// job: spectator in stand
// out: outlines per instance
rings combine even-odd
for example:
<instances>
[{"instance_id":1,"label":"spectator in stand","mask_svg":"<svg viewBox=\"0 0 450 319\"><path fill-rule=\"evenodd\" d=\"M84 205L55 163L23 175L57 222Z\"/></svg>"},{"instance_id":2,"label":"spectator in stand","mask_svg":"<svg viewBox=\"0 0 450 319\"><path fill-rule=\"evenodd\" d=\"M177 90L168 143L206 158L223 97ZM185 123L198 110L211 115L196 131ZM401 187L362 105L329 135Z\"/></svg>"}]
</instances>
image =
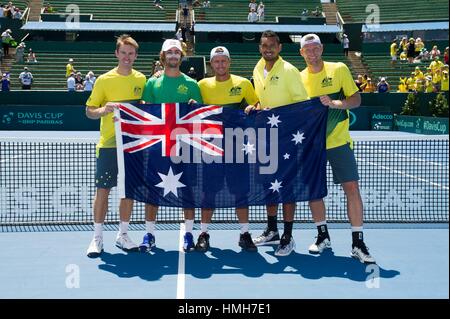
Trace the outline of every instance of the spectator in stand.
<instances>
[{"instance_id":1,"label":"spectator in stand","mask_svg":"<svg viewBox=\"0 0 450 319\"><path fill-rule=\"evenodd\" d=\"M358 74L357 79L354 81L356 86L357 86L359 92L361 92L364 90L360 87L363 85L363 76L360 74Z\"/></svg>"},{"instance_id":2,"label":"spectator in stand","mask_svg":"<svg viewBox=\"0 0 450 319\"><path fill-rule=\"evenodd\" d=\"M437 46L435 44L430 52L431 58L431 59L435 60L435 57L440 57L441 53Z\"/></svg>"},{"instance_id":3,"label":"spectator in stand","mask_svg":"<svg viewBox=\"0 0 450 319\"><path fill-rule=\"evenodd\" d=\"M419 66L418 65L415 69L414 74L415 79L424 80L425 77L424 76L423 72L421 71Z\"/></svg>"},{"instance_id":4,"label":"spectator in stand","mask_svg":"<svg viewBox=\"0 0 450 319\"><path fill-rule=\"evenodd\" d=\"M300 15L303 16L308 16L309 14L308 10L305 8L304 8L301 13Z\"/></svg>"},{"instance_id":5,"label":"spectator in stand","mask_svg":"<svg viewBox=\"0 0 450 319\"><path fill-rule=\"evenodd\" d=\"M408 91L407 85L406 82L407 78L405 76L404 78L400 77L399 85L398 86L398 90L397 92L403 93L407 93Z\"/></svg>"},{"instance_id":6,"label":"spectator in stand","mask_svg":"<svg viewBox=\"0 0 450 319\"><path fill-rule=\"evenodd\" d=\"M74 60L72 59L74 58L69 58L68 63L66 66L66 78L70 76L72 72L73 73L76 73L76 71L73 65Z\"/></svg>"},{"instance_id":7,"label":"spectator in stand","mask_svg":"<svg viewBox=\"0 0 450 319\"><path fill-rule=\"evenodd\" d=\"M424 92L424 88L423 81L419 79L416 79L414 87L414 92L417 93Z\"/></svg>"},{"instance_id":8,"label":"spectator in stand","mask_svg":"<svg viewBox=\"0 0 450 319\"><path fill-rule=\"evenodd\" d=\"M419 36L417 39L416 37L415 44L415 57L417 57L420 53L424 47L425 46L423 42Z\"/></svg>"},{"instance_id":9,"label":"spectator in stand","mask_svg":"<svg viewBox=\"0 0 450 319\"><path fill-rule=\"evenodd\" d=\"M202 6L201 2L199 1L201 0L195 0L192 2L192 6L195 7L199 6L198 7Z\"/></svg>"},{"instance_id":10,"label":"spectator in stand","mask_svg":"<svg viewBox=\"0 0 450 319\"><path fill-rule=\"evenodd\" d=\"M84 91L92 91L94 84L96 80L96 78L93 72L91 71L90 70L87 74L83 83L83 87Z\"/></svg>"},{"instance_id":11,"label":"spectator in stand","mask_svg":"<svg viewBox=\"0 0 450 319\"><path fill-rule=\"evenodd\" d=\"M427 62L430 60L430 55L429 51L425 48L424 47L416 58L415 57L414 63Z\"/></svg>"},{"instance_id":12,"label":"spectator in stand","mask_svg":"<svg viewBox=\"0 0 450 319\"><path fill-rule=\"evenodd\" d=\"M403 37L400 43L399 50L401 50L400 53L406 50L407 50L408 42L407 37Z\"/></svg>"},{"instance_id":13,"label":"spectator in stand","mask_svg":"<svg viewBox=\"0 0 450 319\"><path fill-rule=\"evenodd\" d=\"M436 70L435 70L432 75L432 80L433 84L436 89L436 90L438 93L441 89L442 71L442 69L440 68Z\"/></svg>"},{"instance_id":14,"label":"spectator in stand","mask_svg":"<svg viewBox=\"0 0 450 319\"><path fill-rule=\"evenodd\" d=\"M76 88L75 81L75 73L72 72L67 79L67 88L68 92L75 92Z\"/></svg>"},{"instance_id":15,"label":"spectator in stand","mask_svg":"<svg viewBox=\"0 0 450 319\"><path fill-rule=\"evenodd\" d=\"M430 64L429 66L431 69L431 73L434 74L444 66L444 64L440 61L439 56L436 56Z\"/></svg>"},{"instance_id":16,"label":"spectator in stand","mask_svg":"<svg viewBox=\"0 0 450 319\"><path fill-rule=\"evenodd\" d=\"M367 78L367 81L363 92L367 93L371 93L375 92L375 86L372 81L371 78Z\"/></svg>"},{"instance_id":17,"label":"spectator in stand","mask_svg":"<svg viewBox=\"0 0 450 319\"><path fill-rule=\"evenodd\" d=\"M381 77L380 81L377 85L377 92L380 93L388 93L390 89L390 85L389 84L386 80L385 77Z\"/></svg>"},{"instance_id":18,"label":"spectator in stand","mask_svg":"<svg viewBox=\"0 0 450 319\"><path fill-rule=\"evenodd\" d=\"M17 46L16 51L16 63L21 64L24 62L24 57L25 43L22 42Z\"/></svg>"},{"instance_id":19,"label":"spectator in stand","mask_svg":"<svg viewBox=\"0 0 450 319\"><path fill-rule=\"evenodd\" d=\"M409 63L413 63L414 62L415 52L415 42L414 38L410 38L407 47L407 58Z\"/></svg>"},{"instance_id":20,"label":"spectator in stand","mask_svg":"<svg viewBox=\"0 0 450 319\"><path fill-rule=\"evenodd\" d=\"M152 75L157 74L157 73L161 75L161 74L164 70L164 68L160 61L156 61L154 64L153 71L152 70Z\"/></svg>"},{"instance_id":21,"label":"spectator in stand","mask_svg":"<svg viewBox=\"0 0 450 319\"><path fill-rule=\"evenodd\" d=\"M348 56L349 46L349 40L347 35L345 34L343 34L343 38L342 41L344 56Z\"/></svg>"},{"instance_id":22,"label":"spectator in stand","mask_svg":"<svg viewBox=\"0 0 450 319\"><path fill-rule=\"evenodd\" d=\"M255 9L251 9L251 10L248 15L248 22L252 22L253 23L258 21L258 17L256 12Z\"/></svg>"},{"instance_id":23,"label":"spectator in stand","mask_svg":"<svg viewBox=\"0 0 450 319\"><path fill-rule=\"evenodd\" d=\"M414 92L415 86L415 72L411 72L411 73L410 77L407 78L406 83L408 90L408 92Z\"/></svg>"},{"instance_id":24,"label":"spectator in stand","mask_svg":"<svg viewBox=\"0 0 450 319\"><path fill-rule=\"evenodd\" d=\"M187 74L188 76L197 81L197 74L194 67L190 67L190 68Z\"/></svg>"},{"instance_id":25,"label":"spectator in stand","mask_svg":"<svg viewBox=\"0 0 450 319\"><path fill-rule=\"evenodd\" d=\"M393 66L395 66L397 59L397 54L398 48L397 41L394 39L391 44L390 48L391 64Z\"/></svg>"},{"instance_id":26,"label":"spectator in stand","mask_svg":"<svg viewBox=\"0 0 450 319\"><path fill-rule=\"evenodd\" d=\"M22 86L22 89L27 90L31 89L32 84L33 82L33 78L32 74L28 69L27 67L24 67L24 71L20 73L19 78L20 81Z\"/></svg>"},{"instance_id":27,"label":"spectator in stand","mask_svg":"<svg viewBox=\"0 0 450 319\"><path fill-rule=\"evenodd\" d=\"M11 34L13 32L9 29L7 29L1 34L3 51L5 57L9 56L9 50L11 41L13 41L13 38Z\"/></svg>"},{"instance_id":28,"label":"spectator in stand","mask_svg":"<svg viewBox=\"0 0 450 319\"><path fill-rule=\"evenodd\" d=\"M442 71L441 86L441 91L446 92L450 91L449 90L449 69L447 64L443 69Z\"/></svg>"},{"instance_id":29,"label":"spectator in stand","mask_svg":"<svg viewBox=\"0 0 450 319\"><path fill-rule=\"evenodd\" d=\"M36 63L38 62L36 58L36 56L32 49L30 47L29 52L27 58L27 63Z\"/></svg>"},{"instance_id":30,"label":"spectator in stand","mask_svg":"<svg viewBox=\"0 0 450 319\"><path fill-rule=\"evenodd\" d=\"M404 49L400 54L400 61L402 62L407 61L407 49Z\"/></svg>"},{"instance_id":31,"label":"spectator in stand","mask_svg":"<svg viewBox=\"0 0 450 319\"><path fill-rule=\"evenodd\" d=\"M445 49L444 54L444 64L447 65L449 64L449 48L448 45Z\"/></svg>"},{"instance_id":32,"label":"spectator in stand","mask_svg":"<svg viewBox=\"0 0 450 319\"><path fill-rule=\"evenodd\" d=\"M258 6L256 2L256 0L251 0L248 6L249 8L249 12L253 11L251 10L253 9L256 13L257 9L257 5Z\"/></svg>"},{"instance_id":33,"label":"spectator in stand","mask_svg":"<svg viewBox=\"0 0 450 319\"><path fill-rule=\"evenodd\" d=\"M43 13L54 13L58 11L52 7L50 3L46 3L46 5L45 5Z\"/></svg>"},{"instance_id":34,"label":"spectator in stand","mask_svg":"<svg viewBox=\"0 0 450 319\"><path fill-rule=\"evenodd\" d=\"M204 0L203 3L202 7L205 8L210 8L211 6L210 1L208 0Z\"/></svg>"},{"instance_id":35,"label":"spectator in stand","mask_svg":"<svg viewBox=\"0 0 450 319\"><path fill-rule=\"evenodd\" d=\"M311 12L311 16L312 15L316 17L320 17L322 14L321 10L320 10L319 6L316 6L315 10Z\"/></svg>"},{"instance_id":36,"label":"spectator in stand","mask_svg":"<svg viewBox=\"0 0 450 319\"><path fill-rule=\"evenodd\" d=\"M5 73L3 73L1 81L1 91L10 91L10 85L9 74Z\"/></svg>"},{"instance_id":37,"label":"spectator in stand","mask_svg":"<svg viewBox=\"0 0 450 319\"><path fill-rule=\"evenodd\" d=\"M431 93L435 92L435 90L434 86L432 82L432 78L431 76L427 76L425 79L425 83L424 88L425 93Z\"/></svg>"},{"instance_id":38,"label":"spectator in stand","mask_svg":"<svg viewBox=\"0 0 450 319\"><path fill-rule=\"evenodd\" d=\"M261 1L259 5L258 6L257 11L258 21L260 22L264 22L265 16L265 6L262 1Z\"/></svg>"},{"instance_id":39,"label":"spectator in stand","mask_svg":"<svg viewBox=\"0 0 450 319\"><path fill-rule=\"evenodd\" d=\"M155 7L161 10L164 10L164 8L161 4L162 0L155 0L153 1L155 6Z\"/></svg>"},{"instance_id":40,"label":"spectator in stand","mask_svg":"<svg viewBox=\"0 0 450 319\"><path fill-rule=\"evenodd\" d=\"M83 91L83 80L81 72L77 72L75 76L75 87L76 91Z\"/></svg>"},{"instance_id":41,"label":"spectator in stand","mask_svg":"<svg viewBox=\"0 0 450 319\"><path fill-rule=\"evenodd\" d=\"M17 7L16 6L13 14L12 17L14 19L18 19L18 20L22 19L22 14L19 8Z\"/></svg>"},{"instance_id":42,"label":"spectator in stand","mask_svg":"<svg viewBox=\"0 0 450 319\"><path fill-rule=\"evenodd\" d=\"M181 39L183 38L182 33L181 27L180 29L179 27L175 35L176 39L180 41L180 39Z\"/></svg>"}]
</instances>

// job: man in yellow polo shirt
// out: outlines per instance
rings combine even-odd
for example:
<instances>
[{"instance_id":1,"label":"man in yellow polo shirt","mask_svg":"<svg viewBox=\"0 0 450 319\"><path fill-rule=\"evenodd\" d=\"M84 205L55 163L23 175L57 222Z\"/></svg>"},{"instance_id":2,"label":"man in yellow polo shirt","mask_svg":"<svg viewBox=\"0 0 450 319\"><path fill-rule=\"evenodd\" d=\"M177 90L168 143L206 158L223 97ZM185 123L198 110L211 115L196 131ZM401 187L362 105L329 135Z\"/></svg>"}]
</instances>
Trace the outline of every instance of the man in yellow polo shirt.
<instances>
[{"instance_id":1,"label":"man in yellow polo shirt","mask_svg":"<svg viewBox=\"0 0 450 319\"><path fill-rule=\"evenodd\" d=\"M360 194L358 182L359 178L357 166L352 147L352 140L349 133L349 109L357 107L361 104L361 98L348 67L342 63L331 63L322 61L323 47L319 37L314 34L309 34L302 37L300 53L308 66L301 73L303 83L310 98L320 97L321 103L329 107L327 126L327 138L326 143L327 157L333 172L334 183L341 184L347 198L347 211L352 229L352 256L364 263L375 263L374 259L369 253L363 239L363 205ZM308 202L318 231L317 241L308 248L310 253L321 253L324 249L331 248L330 236L327 229L324 203L322 199Z\"/></svg>"},{"instance_id":2,"label":"man in yellow polo shirt","mask_svg":"<svg viewBox=\"0 0 450 319\"><path fill-rule=\"evenodd\" d=\"M269 30L263 32L261 36L259 48L262 57L256 65L253 72L253 76L256 93L260 101L260 107L263 109L268 109L286 105L307 100L308 96L303 86L300 73L296 67L281 58L279 54L282 48L278 35L274 32ZM278 205L267 205L268 225L266 229L261 235L254 239L255 245L269 244L280 243L274 255L281 256L288 256L295 248L295 243L292 237L292 230L295 207L295 203L283 203L284 223L284 233L280 239L277 227L277 213Z\"/></svg>"},{"instance_id":3,"label":"man in yellow polo shirt","mask_svg":"<svg viewBox=\"0 0 450 319\"><path fill-rule=\"evenodd\" d=\"M96 148L97 165L96 170L96 193L93 204L94 216L94 236L87 250L88 257L94 258L99 256L103 250L103 225L108 207L108 199L111 188L117 185L117 176L118 172L117 161L115 133L113 119L113 112L117 102L123 102L140 101L146 81L145 76L132 68L137 57L138 45L136 41L128 35L122 35L117 40L115 54L118 60L118 66L106 73L98 77L90 96L86 103L86 116L91 119L101 119L100 126L100 139ZM120 205L120 228L116 240L116 245L126 251L133 251L138 250L138 246L132 242L127 233L131 212L127 212L123 207L129 199L122 199Z\"/></svg>"},{"instance_id":4,"label":"man in yellow polo shirt","mask_svg":"<svg viewBox=\"0 0 450 319\"><path fill-rule=\"evenodd\" d=\"M251 82L244 78L229 73L231 61L229 50L221 45L212 49L210 53L210 59L211 67L216 76L203 79L199 83L200 90L204 104L209 104L220 105L224 107L249 110L257 104L258 100ZM229 174L225 174L214 162L205 166L203 179L214 179L215 182L205 195L209 202L214 202L216 195L224 186L225 179L228 188L231 194L244 194L249 192L250 187L247 178L236 180L227 176L236 176L235 169L242 175L249 172L246 164L234 164L233 169L225 167ZM249 232L249 212L248 205L244 207L236 207L236 212L241 228L241 232L239 240L239 246L246 251L257 251ZM213 208L202 208L201 213L201 233L198 238L195 248L198 251L204 252L208 250L209 246L208 224L212 221ZM240 165L243 166L235 168Z\"/></svg>"}]
</instances>

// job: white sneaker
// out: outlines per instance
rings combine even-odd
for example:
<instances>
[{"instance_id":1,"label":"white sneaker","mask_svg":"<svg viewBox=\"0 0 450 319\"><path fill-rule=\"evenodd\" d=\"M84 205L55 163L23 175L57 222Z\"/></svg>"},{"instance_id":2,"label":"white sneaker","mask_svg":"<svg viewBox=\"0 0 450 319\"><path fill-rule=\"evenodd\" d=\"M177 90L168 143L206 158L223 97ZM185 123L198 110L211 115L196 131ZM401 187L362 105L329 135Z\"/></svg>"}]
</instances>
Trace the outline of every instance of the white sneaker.
<instances>
[{"instance_id":1,"label":"white sneaker","mask_svg":"<svg viewBox=\"0 0 450 319\"><path fill-rule=\"evenodd\" d=\"M130 238L127 233L120 233L120 231L117 235L116 240L116 246L121 249L127 252L132 251L138 251L138 245L133 242Z\"/></svg>"},{"instance_id":2,"label":"white sneaker","mask_svg":"<svg viewBox=\"0 0 450 319\"><path fill-rule=\"evenodd\" d=\"M93 238L87 250L87 256L91 258L96 258L100 256L100 255L103 251L103 238L100 236L98 236Z\"/></svg>"},{"instance_id":3,"label":"white sneaker","mask_svg":"<svg viewBox=\"0 0 450 319\"><path fill-rule=\"evenodd\" d=\"M284 237L282 237L280 241L280 243L275 252L275 255L278 256L288 256L295 248L296 247L294 239L291 237L289 241Z\"/></svg>"},{"instance_id":4,"label":"white sneaker","mask_svg":"<svg viewBox=\"0 0 450 319\"><path fill-rule=\"evenodd\" d=\"M368 247L365 246L364 241L357 246L353 246L351 253L351 257L352 257L358 260L362 263L367 264L375 264L376 262L374 258L370 255L368 251Z\"/></svg>"},{"instance_id":5,"label":"white sneaker","mask_svg":"<svg viewBox=\"0 0 450 319\"><path fill-rule=\"evenodd\" d=\"M331 247L331 243L329 239L325 237L326 238L320 238L322 237L318 236L316 242L310 245L309 249L309 253L314 254L320 254L326 249L330 249Z\"/></svg>"},{"instance_id":6,"label":"white sneaker","mask_svg":"<svg viewBox=\"0 0 450 319\"><path fill-rule=\"evenodd\" d=\"M280 241L280 239L278 231L273 231L266 229L262 234L253 239L253 243L257 246L259 245L272 244L278 244Z\"/></svg>"}]
</instances>

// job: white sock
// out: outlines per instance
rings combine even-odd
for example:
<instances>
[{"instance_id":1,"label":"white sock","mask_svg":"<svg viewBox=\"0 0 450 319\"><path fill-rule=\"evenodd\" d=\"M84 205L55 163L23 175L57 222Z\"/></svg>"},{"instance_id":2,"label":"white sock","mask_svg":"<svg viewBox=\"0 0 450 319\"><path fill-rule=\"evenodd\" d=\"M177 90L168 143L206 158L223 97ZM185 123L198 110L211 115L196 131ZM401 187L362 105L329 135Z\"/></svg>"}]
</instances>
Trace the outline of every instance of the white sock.
<instances>
[{"instance_id":1,"label":"white sock","mask_svg":"<svg viewBox=\"0 0 450 319\"><path fill-rule=\"evenodd\" d=\"M103 223L95 223L94 221L94 237L102 237L103 235Z\"/></svg>"},{"instance_id":2,"label":"white sock","mask_svg":"<svg viewBox=\"0 0 450 319\"><path fill-rule=\"evenodd\" d=\"M240 234L243 234L249 231L249 223L240 223L241 228L240 232L242 233Z\"/></svg>"},{"instance_id":3,"label":"white sock","mask_svg":"<svg viewBox=\"0 0 450 319\"><path fill-rule=\"evenodd\" d=\"M121 221L120 223L120 227L119 227L121 235L122 234L126 234L128 231L129 222L127 222Z\"/></svg>"},{"instance_id":4,"label":"white sock","mask_svg":"<svg viewBox=\"0 0 450 319\"><path fill-rule=\"evenodd\" d=\"M357 226L359 227L352 226L351 228L352 232L363 232L363 226Z\"/></svg>"},{"instance_id":5,"label":"white sock","mask_svg":"<svg viewBox=\"0 0 450 319\"><path fill-rule=\"evenodd\" d=\"M151 234L154 235L155 229L155 221L145 221L146 228L146 232Z\"/></svg>"},{"instance_id":6,"label":"white sock","mask_svg":"<svg viewBox=\"0 0 450 319\"><path fill-rule=\"evenodd\" d=\"M208 232L208 229L209 223L201 223L201 230L202 234L204 232Z\"/></svg>"},{"instance_id":7,"label":"white sock","mask_svg":"<svg viewBox=\"0 0 450 319\"><path fill-rule=\"evenodd\" d=\"M318 227L324 225L328 224L327 223L325 219L324 221L316 222L315 221L315 226Z\"/></svg>"},{"instance_id":8,"label":"white sock","mask_svg":"<svg viewBox=\"0 0 450 319\"><path fill-rule=\"evenodd\" d=\"M194 220L193 219L191 220L186 219L185 222L185 230L186 234L188 232L192 233L193 229Z\"/></svg>"}]
</instances>

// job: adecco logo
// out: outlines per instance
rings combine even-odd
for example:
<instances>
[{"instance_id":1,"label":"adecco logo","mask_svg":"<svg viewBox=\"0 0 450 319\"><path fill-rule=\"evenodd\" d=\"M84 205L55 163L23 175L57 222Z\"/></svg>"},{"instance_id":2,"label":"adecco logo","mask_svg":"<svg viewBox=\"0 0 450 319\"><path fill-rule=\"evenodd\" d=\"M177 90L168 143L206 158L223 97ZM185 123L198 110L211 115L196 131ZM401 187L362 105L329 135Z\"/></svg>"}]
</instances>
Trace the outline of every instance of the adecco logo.
<instances>
[{"instance_id":1,"label":"adecco logo","mask_svg":"<svg viewBox=\"0 0 450 319\"><path fill-rule=\"evenodd\" d=\"M389 113L375 113L372 115L372 119L375 120L393 120L394 117L393 114Z\"/></svg>"}]
</instances>

